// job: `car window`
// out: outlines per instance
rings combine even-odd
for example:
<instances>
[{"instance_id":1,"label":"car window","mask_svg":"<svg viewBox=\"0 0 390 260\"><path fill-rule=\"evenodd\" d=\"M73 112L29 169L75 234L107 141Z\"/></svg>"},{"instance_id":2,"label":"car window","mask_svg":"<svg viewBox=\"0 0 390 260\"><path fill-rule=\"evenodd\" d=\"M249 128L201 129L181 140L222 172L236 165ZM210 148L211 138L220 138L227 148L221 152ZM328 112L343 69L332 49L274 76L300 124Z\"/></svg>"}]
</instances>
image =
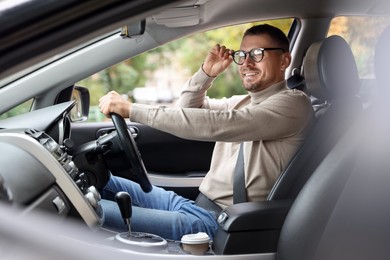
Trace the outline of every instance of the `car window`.
<instances>
[{"instance_id":1,"label":"car window","mask_svg":"<svg viewBox=\"0 0 390 260\"><path fill-rule=\"evenodd\" d=\"M34 99L30 99L8 111L0 115L0 120L23 114L29 112L31 109Z\"/></svg>"},{"instance_id":2,"label":"car window","mask_svg":"<svg viewBox=\"0 0 390 260\"><path fill-rule=\"evenodd\" d=\"M288 34L294 19L283 19L250 23L227 27L222 28L200 33L174 41L116 65L106 69L83 80L76 84L88 88L91 96L91 105L89 113L88 121L100 121L106 118L99 112L98 103L99 98L109 91L114 90L135 102L149 104L160 104L168 106L173 105L179 96L181 86L197 71L210 48L218 43L224 44L229 48L236 50L239 48L243 32L250 27L256 24L268 23L278 27ZM213 98L217 98L239 94L244 94L243 89L235 66L230 66L226 72L219 76L213 84L213 88L208 91L208 95Z\"/></svg>"},{"instance_id":3,"label":"car window","mask_svg":"<svg viewBox=\"0 0 390 260\"><path fill-rule=\"evenodd\" d=\"M359 93L358 94L363 102L363 106L366 107L370 106L372 99L376 94L377 86L375 80L374 62L375 48L378 38L384 30L390 23L390 19L388 17L348 16L341 16L333 19L329 29L328 36L334 35L338 35L344 38L349 44L354 55L357 66L360 79Z\"/></svg>"},{"instance_id":4,"label":"car window","mask_svg":"<svg viewBox=\"0 0 390 260\"><path fill-rule=\"evenodd\" d=\"M335 35L340 35L349 43L356 61L360 78L364 79L366 78L371 79L375 78L374 68L373 63L376 43L378 38L390 22L389 17L373 17L351 16L341 16L333 19L329 29L328 36Z\"/></svg>"}]
</instances>

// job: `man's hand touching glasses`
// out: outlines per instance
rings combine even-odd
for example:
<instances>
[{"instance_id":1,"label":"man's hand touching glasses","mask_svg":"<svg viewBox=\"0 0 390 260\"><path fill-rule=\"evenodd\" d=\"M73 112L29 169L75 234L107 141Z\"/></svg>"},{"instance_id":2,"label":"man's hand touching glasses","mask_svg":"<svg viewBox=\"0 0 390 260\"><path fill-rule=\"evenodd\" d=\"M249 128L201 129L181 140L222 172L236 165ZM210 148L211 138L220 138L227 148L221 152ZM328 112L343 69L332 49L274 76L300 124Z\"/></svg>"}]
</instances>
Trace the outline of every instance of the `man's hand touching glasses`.
<instances>
[{"instance_id":1,"label":"man's hand touching glasses","mask_svg":"<svg viewBox=\"0 0 390 260\"><path fill-rule=\"evenodd\" d=\"M233 59L231 55L233 52L232 50L228 49L223 45L222 46L218 44L211 49L211 50L207 56L202 66L203 71L209 76L211 77L215 77L217 76L225 70L233 61Z\"/></svg>"}]
</instances>

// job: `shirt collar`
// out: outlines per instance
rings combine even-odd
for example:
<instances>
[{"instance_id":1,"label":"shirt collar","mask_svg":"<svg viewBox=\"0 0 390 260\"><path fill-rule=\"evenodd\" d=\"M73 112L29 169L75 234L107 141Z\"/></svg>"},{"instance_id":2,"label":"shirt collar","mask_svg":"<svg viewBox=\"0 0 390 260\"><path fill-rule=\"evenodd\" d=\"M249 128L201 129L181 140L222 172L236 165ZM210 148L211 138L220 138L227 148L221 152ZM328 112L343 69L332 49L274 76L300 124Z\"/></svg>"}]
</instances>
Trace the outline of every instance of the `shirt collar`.
<instances>
[{"instance_id":1,"label":"shirt collar","mask_svg":"<svg viewBox=\"0 0 390 260\"><path fill-rule=\"evenodd\" d=\"M252 104L256 104L260 103L268 98L273 95L281 91L288 89L286 82L286 80L284 80L274 84L267 88L263 90L256 92L249 92L249 96L251 97L251 102Z\"/></svg>"}]
</instances>

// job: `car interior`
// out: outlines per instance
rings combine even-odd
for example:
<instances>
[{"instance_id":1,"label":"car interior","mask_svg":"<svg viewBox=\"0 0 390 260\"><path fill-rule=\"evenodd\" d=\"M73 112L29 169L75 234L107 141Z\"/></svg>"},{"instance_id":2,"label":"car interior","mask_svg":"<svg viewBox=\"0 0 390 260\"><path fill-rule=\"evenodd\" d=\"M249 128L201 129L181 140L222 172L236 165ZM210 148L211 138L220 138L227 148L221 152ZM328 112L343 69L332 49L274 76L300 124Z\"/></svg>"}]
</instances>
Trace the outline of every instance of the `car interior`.
<instances>
[{"instance_id":1,"label":"car interior","mask_svg":"<svg viewBox=\"0 0 390 260\"><path fill-rule=\"evenodd\" d=\"M387 244L390 239L390 208L388 204L390 178L388 154L390 145L387 136L390 128L387 80L390 57L390 4L386 1L321 0L317 2L302 0L272 1L236 0L132 1L80 2L72 0L42 4L34 0L10 7L0 6L0 20L9 22L0 31L5 37L0 43L0 147L0 207L2 211L0 225L0 247L6 259L101 259L109 257L113 259L179 259L192 257L219 259L388 259L390 253ZM94 97L89 86L80 84L86 78L96 76L99 72L169 43L193 35L220 28L254 22L273 22L279 19L289 19L291 23L287 35L291 43L292 62L286 74L287 86L304 91L311 99L316 119L309 135L277 180L265 201L234 204L224 209L218 218L219 228L205 253L195 256L184 249L180 241L157 241L156 237L137 243L123 242L117 233L100 228L105 218L100 205L100 190L106 184L111 173L136 181L147 192L151 184L165 188L193 200L199 195L198 188L209 167L214 141L187 140L114 115L108 120L87 123ZM339 28L334 20L339 17L345 20L345 28ZM27 105L29 109L15 114L11 111ZM373 53L368 59L359 54Z\"/></svg>"}]
</instances>

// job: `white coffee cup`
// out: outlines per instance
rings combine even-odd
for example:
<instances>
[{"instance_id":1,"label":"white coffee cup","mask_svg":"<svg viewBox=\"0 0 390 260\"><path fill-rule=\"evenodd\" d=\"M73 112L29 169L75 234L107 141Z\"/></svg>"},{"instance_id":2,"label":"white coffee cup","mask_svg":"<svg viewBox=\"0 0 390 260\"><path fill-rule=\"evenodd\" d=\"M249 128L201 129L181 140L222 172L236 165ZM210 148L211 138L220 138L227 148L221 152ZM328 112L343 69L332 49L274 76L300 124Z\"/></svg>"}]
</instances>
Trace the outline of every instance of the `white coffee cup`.
<instances>
[{"instance_id":1,"label":"white coffee cup","mask_svg":"<svg viewBox=\"0 0 390 260\"><path fill-rule=\"evenodd\" d=\"M201 255L208 251L209 247L210 238L207 234L203 232L198 232L200 233L193 234L189 234L185 235L181 238L181 242L183 247L183 250L190 253L194 255Z\"/></svg>"}]
</instances>

